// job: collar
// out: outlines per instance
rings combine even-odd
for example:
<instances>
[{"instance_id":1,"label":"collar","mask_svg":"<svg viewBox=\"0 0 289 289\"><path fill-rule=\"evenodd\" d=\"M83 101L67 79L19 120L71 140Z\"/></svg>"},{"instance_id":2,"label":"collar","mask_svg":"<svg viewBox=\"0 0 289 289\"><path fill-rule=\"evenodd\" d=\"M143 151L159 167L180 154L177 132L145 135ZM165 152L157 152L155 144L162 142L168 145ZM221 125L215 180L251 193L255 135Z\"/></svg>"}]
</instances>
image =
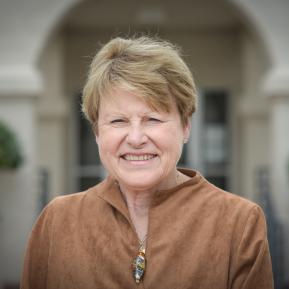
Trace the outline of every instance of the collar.
<instances>
[{"instance_id":1,"label":"collar","mask_svg":"<svg viewBox=\"0 0 289 289\"><path fill-rule=\"evenodd\" d=\"M130 219L128 209L124 199L119 189L119 187L116 181L112 176L108 176L104 181L97 186L93 188L97 189L97 195L102 199L108 203L117 210L129 219ZM190 177L190 179L183 183L169 189L156 191L154 194L152 201L151 206L152 207L158 206L171 196L176 193L180 193L183 189L191 186L192 188L196 186L200 181L204 180L200 173L196 171L182 168L178 168L178 171Z\"/></svg>"}]
</instances>

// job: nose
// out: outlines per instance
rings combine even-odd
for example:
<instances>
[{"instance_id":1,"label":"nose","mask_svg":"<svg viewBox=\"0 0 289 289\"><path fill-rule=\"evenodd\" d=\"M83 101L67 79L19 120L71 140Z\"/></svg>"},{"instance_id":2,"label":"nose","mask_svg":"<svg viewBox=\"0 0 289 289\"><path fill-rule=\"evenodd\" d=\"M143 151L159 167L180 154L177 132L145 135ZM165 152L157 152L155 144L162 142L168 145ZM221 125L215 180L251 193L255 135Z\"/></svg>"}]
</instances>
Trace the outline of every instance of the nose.
<instances>
[{"instance_id":1,"label":"nose","mask_svg":"<svg viewBox=\"0 0 289 289\"><path fill-rule=\"evenodd\" d=\"M141 147L147 142L148 138L146 134L144 129L141 124L133 123L135 124L131 124L128 131L126 139L128 144L135 148Z\"/></svg>"}]
</instances>

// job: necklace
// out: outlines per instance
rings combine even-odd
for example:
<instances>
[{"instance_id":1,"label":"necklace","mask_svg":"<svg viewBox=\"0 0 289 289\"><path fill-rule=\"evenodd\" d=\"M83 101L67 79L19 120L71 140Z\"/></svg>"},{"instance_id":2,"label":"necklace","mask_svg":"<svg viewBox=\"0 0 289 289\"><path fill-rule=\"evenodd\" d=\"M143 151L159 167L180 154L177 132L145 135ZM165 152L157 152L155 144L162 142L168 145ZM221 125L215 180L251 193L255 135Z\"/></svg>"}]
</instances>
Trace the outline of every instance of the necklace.
<instances>
[{"instance_id":1,"label":"necklace","mask_svg":"<svg viewBox=\"0 0 289 289\"><path fill-rule=\"evenodd\" d=\"M132 266L133 268L133 276L135 280L136 283L140 283L140 281L142 281L145 271L146 262L145 255L145 241L147 237L147 235L142 239L144 240L139 240L139 248L137 256L134 258Z\"/></svg>"},{"instance_id":2,"label":"necklace","mask_svg":"<svg viewBox=\"0 0 289 289\"><path fill-rule=\"evenodd\" d=\"M143 279L145 273L146 265L145 251L146 251L145 247L145 243L147 236L146 234L142 240L139 239L139 247L137 256L134 259L132 265L132 272L136 283L139 284ZM176 179L176 184L178 185L180 182L181 175L177 170Z\"/></svg>"}]
</instances>

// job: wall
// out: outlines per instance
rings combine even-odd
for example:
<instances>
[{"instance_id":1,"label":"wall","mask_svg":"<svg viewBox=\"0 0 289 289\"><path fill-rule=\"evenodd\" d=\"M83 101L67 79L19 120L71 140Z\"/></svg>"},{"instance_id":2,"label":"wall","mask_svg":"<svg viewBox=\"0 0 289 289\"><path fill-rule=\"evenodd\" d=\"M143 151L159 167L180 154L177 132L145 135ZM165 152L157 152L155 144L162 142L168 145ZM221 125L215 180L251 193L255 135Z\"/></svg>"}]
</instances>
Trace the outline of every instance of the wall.
<instances>
[{"instance_id":1,"label":"wall","mask_svg":"<svg viewBox=\"0 0 289 289\"><path fill-rule=\"evenodd\" d=\"M253 35L246 34L242 36L242 44L241 48L242 52L242 87L241 94L238 103L238 113L237 117L239 122L239 130L240 152L239 160L241 164L240 168L241 172L239 176L240 183L240 188L244 195L254 200L258 194L257 179L258 170L262 167L268 167L270 164L270 150L271 146L270 139L270 102L263 96L262 87L262 80L268 68L268 64L264 56L257 40Z\"/></svg>"},{"instance_id":2,"label":"wall","mask_svg":"<svg viewBox=\"0 0 289 289\"><path fill-rule=\"evenodd\" d=\"M18 137L24 156L24 163L19 169L6 171L0 170L0 289L2 284L15 284L18 280L20 275L23 259L23 253L28 235L31 229L31 225L38 213L35 207L35 200L37 200L37 184L35 168L35 161L34 152L36 148L35 144L36 140L35 135L35 113L33 104L35 101L34 97L23 97L15 98L5 97L2 95L0 99L1 103L0 108L0 117L1 121L5 121Z\"/></svg>"},{"instance_id":3,"label":"wall","mask_svg":"<svg viewBox=\"0 0 289 289\"><path fill-rule=\"evenodd\" d=\"M66 193L68 192L67 181L67 156L68 136L69 134L67 124L70 107L70 100L65 94L64 88L65 84L64 65L64 55L63 38L58 33L52 37L44 51L39 63L39 67L43 76L43 93L37 102L37 163L38 169L43 169L47 170L49 179L48 196L50 199L57 195Z\"/></svg>"}]
</instances>

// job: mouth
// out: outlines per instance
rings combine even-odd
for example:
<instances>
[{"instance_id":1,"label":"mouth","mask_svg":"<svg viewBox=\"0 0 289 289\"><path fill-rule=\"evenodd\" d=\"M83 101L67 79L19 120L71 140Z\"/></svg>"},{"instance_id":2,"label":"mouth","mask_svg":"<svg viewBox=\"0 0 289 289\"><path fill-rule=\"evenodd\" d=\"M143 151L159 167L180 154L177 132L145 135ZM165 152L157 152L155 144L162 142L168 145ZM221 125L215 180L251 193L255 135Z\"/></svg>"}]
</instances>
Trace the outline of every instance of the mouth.
<instances>
[{"instance_id":1,"label":"mouth","mask_svg":"<svg viewBox=\"0 0 289 289\"><path fill-rule=\"evenodd\" d=\"M147 161L152 159L158 156L155 154L137 154L139 155L133 154L125 154L120 157L124 159L124 160L131 161Z\"/></svg>"}]
</instances>

